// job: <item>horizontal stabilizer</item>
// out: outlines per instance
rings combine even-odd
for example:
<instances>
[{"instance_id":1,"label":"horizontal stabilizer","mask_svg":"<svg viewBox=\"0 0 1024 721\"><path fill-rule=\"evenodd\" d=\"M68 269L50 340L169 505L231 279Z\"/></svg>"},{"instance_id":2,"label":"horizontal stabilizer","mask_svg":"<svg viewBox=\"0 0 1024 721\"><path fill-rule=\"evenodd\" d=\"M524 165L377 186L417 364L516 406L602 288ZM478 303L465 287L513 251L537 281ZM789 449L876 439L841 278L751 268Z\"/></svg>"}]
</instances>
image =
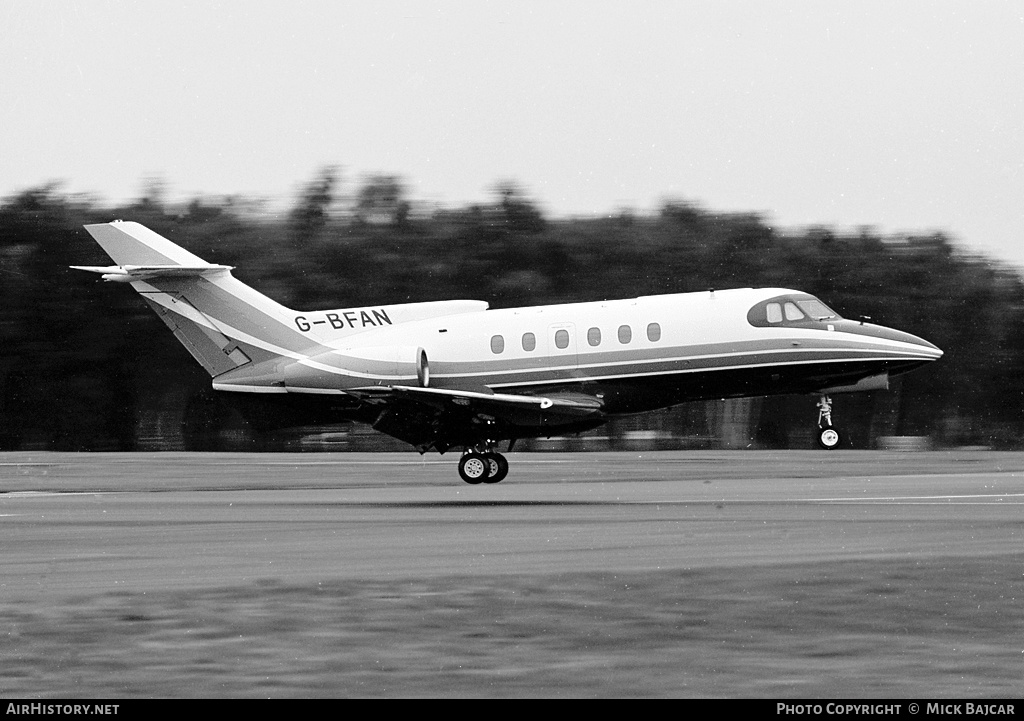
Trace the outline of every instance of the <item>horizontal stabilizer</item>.
<instances>
[{"instance_id":1,"label":"horizontal stabilizer","mask_svg":"<svg viewBox=\"0 0 1024 721\"><path fill-rule=\"evenodd\" d=\"M202 265L136 265L114 266L69 266L74 269L102 274L102 279L106 281L121 282L130 282L147 280L158 277L188 277L213 274L232 270L233 266L209 264Z\"/></svg>"}]
</instances>

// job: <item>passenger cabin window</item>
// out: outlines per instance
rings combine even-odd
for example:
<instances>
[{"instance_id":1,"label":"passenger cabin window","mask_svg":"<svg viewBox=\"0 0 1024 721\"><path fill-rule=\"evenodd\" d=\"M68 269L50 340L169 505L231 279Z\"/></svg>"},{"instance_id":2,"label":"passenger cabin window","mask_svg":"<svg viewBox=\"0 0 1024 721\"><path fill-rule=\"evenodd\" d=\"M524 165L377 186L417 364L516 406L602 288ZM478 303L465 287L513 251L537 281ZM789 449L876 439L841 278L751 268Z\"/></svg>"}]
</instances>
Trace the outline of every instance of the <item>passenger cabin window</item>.
<instances>
[{"instance_id":1,"label":"passenger cabin window","mask_svg":"<svg viewBox=\"0 0 1024 721\"><path fill-rule=\"evenodd\" d=\"M660 340L661 336L661 329L659 323L650 323L647 327L647 334L648 340L652 342L656 342Z\"/></svg>"},{"instance_id":2,"label":"passenger cabin window","mask_svg":"<svg viewBox=\"0 0 1024 721\"><path fill-rule=\"evenodd\" d=\"M502 335L496 335L491 337L490 345L491 349L494 354L499 354L503 352L504 348L504 340Z\"/></svg>"},{"instance_id":3,"label":"passenger cabin window","mask_svg":"<svg viewBox=\"0 0 1024 721\"><path fill-rule=\"evenodd\" d=\"M842 320L840 316L819 300L810 295L794 294L767 299L754 305L747 313L747 320L751 325L759 327L787 326L800 327L825 327L825 321Z\"/></svg>"},{"instance_id":4,"label":"passenger cabin window","mask_svg":"<svg viewBox=\"0 0 1024 721\"><path fill-rule=\"evenodd\" d=\"M600 328L594 327L588 330L587 338L590 346L599 346L601 342L601 333Z\"/></svg>"},{"instance_id":5,"label":"passenger cabin window","mask_svg":"<svg viewBox=\"0 0 1024 721\"><path fill-rule=\"evenodd\" d=\"M568 347L570 338L567 330L562 329L557 331L555 334L555 344L557 348L564 349Z\"/></svg>"},{"instance_id":6,"label":"passenger cabin window","mask_svg":"<svg viewBox=\"0 0 1024 721\"><path fill-rule=\"evenodd\" d=\"M631 342L632 334L630 326L626 325L623 325L618 328L618 339L621 344L627 344Z\"/></svg>"},{"instance_id":7,"label":"passenger cabin window","mask_svg":"<svg viewBox=\"0 0 1024 721\"><path fill-rule=\"evenodd\" d=\"M528 332L523 335L522 340L522 346L524 351L534 351L536 347L536 336L532 333Z\"/></svg>"}]
</instances>

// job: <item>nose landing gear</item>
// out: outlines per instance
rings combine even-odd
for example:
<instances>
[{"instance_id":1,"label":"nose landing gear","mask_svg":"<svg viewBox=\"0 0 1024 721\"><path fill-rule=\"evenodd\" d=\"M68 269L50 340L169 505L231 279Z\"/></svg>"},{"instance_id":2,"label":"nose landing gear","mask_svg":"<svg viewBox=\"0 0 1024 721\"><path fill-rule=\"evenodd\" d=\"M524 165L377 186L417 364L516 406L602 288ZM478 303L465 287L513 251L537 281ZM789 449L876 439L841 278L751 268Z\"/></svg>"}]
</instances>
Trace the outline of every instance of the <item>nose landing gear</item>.
<instances>
[{"instance_id":1,"label":"nose landing gear","mask_svg":"<svg viewBox=\"0 0 1024 721\"><path fill-rule=\"evenodd\" d=\"M822 395L817 405L819 409L817 443L824 449L831 450L836 448L840 445L841 437L838 431L833 427L831 415L832 404L831 400L828 396Z\"/></svg>"}]
</instances>

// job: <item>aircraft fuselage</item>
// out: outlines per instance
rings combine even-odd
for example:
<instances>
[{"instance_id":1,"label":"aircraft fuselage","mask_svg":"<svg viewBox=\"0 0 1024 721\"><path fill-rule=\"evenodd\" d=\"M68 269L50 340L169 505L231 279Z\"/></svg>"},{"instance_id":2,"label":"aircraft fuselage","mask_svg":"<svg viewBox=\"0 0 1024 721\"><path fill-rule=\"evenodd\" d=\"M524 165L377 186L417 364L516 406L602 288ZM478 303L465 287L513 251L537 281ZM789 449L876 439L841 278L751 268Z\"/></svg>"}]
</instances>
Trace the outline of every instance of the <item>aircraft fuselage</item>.
<instances>
[{"instance_id":1,"label":"aircraft fuselage","mask_svg":"<svg viewBox=\"0 0 1024 721\"><path fill-rule=\"evenodd\" d=\"M274 380L258 389L250 384L254 369L248 368L216 378L213 386L222 390L304 393L357 393L387 386L419 386L512 394L582 393L601 400L605 414L635 413L693 400L739 396L883 388L887 377L916 367L942 356L937 347L911 334L833 316L819 319L806 313L787 319L785 305L814 299L798 291L783 289L739 289L642 297L634 299L467 312L396 324L390 321L385 308L297 315L298 323L315 330L309 318L342 318L316 332L317 351L288 365ZM360 325L365 316L367 329L332 340L330 330ZM773 300L782 308L777 320L768 320L766 308Z\"/></svg>"}]
</instances>

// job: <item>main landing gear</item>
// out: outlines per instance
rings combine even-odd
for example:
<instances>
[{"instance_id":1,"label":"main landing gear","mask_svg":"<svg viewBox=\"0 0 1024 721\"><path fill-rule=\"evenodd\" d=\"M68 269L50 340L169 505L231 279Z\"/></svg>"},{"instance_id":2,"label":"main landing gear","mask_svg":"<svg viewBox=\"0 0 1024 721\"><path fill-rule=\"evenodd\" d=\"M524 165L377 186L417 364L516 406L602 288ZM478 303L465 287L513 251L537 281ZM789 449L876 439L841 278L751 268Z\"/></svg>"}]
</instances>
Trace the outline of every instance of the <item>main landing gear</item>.
<instances>
[{"instance_id":1,"label":"main landing gear","mask_svg":"<svg viewBox=\"0 0 1024 721\"><path fill-rule=\"evenodd\" d=\"M841 437L838 431L833 427L831 415L832 403L829 397L822 395L820 401L816 404L819 409L818 430L817 439L819 446L825 449L830 450L837 448L840 445Z\"/></svg>"},{"instance_id":2,"label":"main landing gear","mask_svg":"<svg viewBox=\"0 0 1024 721\"><path fill-rule=\"evenodd\" d=\"M468 448L458 463L458 470L461 477L466 483L475 485L481 483L491 484L500 482L507 476L509 469L508 461L503 455L489 448L482 449L476 448Z\"/></svg>"}]
</instances>

